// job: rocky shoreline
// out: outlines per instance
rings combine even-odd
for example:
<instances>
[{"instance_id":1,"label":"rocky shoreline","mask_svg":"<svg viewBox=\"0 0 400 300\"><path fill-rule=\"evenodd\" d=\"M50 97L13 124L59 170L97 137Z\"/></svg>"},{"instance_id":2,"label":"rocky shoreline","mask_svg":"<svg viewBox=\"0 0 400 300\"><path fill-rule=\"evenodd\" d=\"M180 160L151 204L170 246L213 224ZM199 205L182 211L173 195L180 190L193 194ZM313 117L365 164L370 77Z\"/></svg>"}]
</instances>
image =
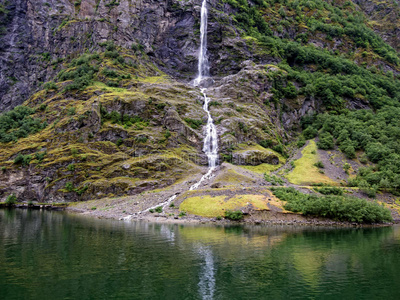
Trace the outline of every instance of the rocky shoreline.
<instances>
[{"instance_id":1,"label":"rocky shoreline","mask_svg":"<svg viewBox=\"0 0 400 300\"><path fill-rule=\"evenodd\" d=\"M308 217L297 214L283 214L267 211L262 213L269 215L269 218L261 218L257 216L249 214L245 215L243 219L238 221L231 220L224 218L220 219L216 218L210 218L194 215L188 215L180 217L174 216L169 216L164 214L129 215L129 216L102 213L101 215L90 210L79 209L71 207L67 207L66 212L73 213L101 219L111 219L129 222L130 221L140 221L161 223L184 224L203 224L226 225L238 225L242 224L251 225L281 225L304 226L331 227L349 227L353 228L358 227L383 227L395 225L400 223L400 220L396 220L392 223L368 224L335 221L333 220L314 217Z\"/></svg>"}]
</instances>

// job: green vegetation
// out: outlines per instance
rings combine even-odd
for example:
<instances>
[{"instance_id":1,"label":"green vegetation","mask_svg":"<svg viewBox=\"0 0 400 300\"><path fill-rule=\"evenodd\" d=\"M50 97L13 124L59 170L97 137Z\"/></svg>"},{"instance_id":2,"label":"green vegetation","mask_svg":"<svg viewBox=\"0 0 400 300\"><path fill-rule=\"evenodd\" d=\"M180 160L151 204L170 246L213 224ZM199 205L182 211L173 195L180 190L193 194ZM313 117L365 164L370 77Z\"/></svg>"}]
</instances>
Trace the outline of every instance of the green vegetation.
<instances>
[{"instance_id":1,"label":"green vegetation","mask_svg":"<svg viewBox=\"0 0 400 300\"><path fill-rule=\"evenodd\" d=\"M201 120L192 119L188 118L185 118L184 121L192 128L196 130L197 129L203 124L203 121Z\"/></svg>"},{"instance_id":2,"label":"green vegetation","mask_svg":"<svg viewBox=\"0 0 400 300\"><path fill-rule=\"evenodd\" d=\"M155 208L155 212L160 213L164 212L163 211L163 207L161 206Z\"/></svg>"},{"instance_id":3,"label":"green vegetation","mask_svg":"<svg viewBox=\"0 0 400 300\"><path fill-rule=\"evenodd\" d=\"M309 116L306 121L308 128L313 128L320 131L319 136L330 136L331 141L335 145L349 158L355 158L355 151L364 151L366 156L362 156L363 163L367 163L368 160L376 165L363 167L359 169L356 180L356 184L369 195L373 196L376 190L385 191L389 191L396 195L400 195L400 129L398 121L398 117L400 113L400 107L386 106L374 112L369 110L346 111L339 115L329 114L324 114ZM343 167L348 171L351 167L346 165Z\"/></svg>"},{"instance_id":4,"label":"green vegetation","mask_svg":"<svg viewBox=\"0 0 400 300\"><path fill-rule=\"evenodd\" d=\"M65 91L78 90L82 90L91 84L92 84L94 75L96 73L99 71L99 67L98 63L100 59L97 54L90 55L86 54L74 60L68 65L69 69L67 70L62 70L58 75L59 80L64 81L69 80L73 80L73 83L69 84L65 89Z\"/></svg>"},{"instance_id":5,"label":"green vegetation","mask_svg":"<svg viewBox=\"0 0 400 300\"><path fill-rule=\"evenodd\" d=\"M229 219L230 220L239 220L243 219L244 215L243 217L243 212L238 210L236 211L227 210L225 213L225 218Z\"/></svg>"},{"instance_id":6,"label":"green vegetation","mask_svg":"<svg viewBox=\"0 0 400 300\"><path fill-rule=\"evenodd\" d=\"M248 1L224 0L239 11L232 17L237 21L237 25L245 30L246 34L256 39L258 44L268 50L270 55L281 59L280 70L268 73L269 79L273 81L273 102L278 103L281 98L295 98L299 95L316 97L321 100L326 107L335 109L344 108L346 100L367 100L375 109L384 105L397 103L400 98L400 82L396 80L390 72L386 74L380 72L373 66L369 68L356 64L354 54L342 55L338 52L320 48L308 43L308 35L324 34L327 40L337 37L350 42L351 47L341 46L341 51L351 51L348 49L368 49L373 52L375 56L389 64L400 65L400 59L396 51L382 40L383 39L367 26L364 15L351 4L342 6L320 0L309 1L305 0L291 1L269 0L257 0L253 6ZM298 35L295 41L288 40L288 35L277 37L271 28L277 31L287 31L298 30ZM311 10L316 11L316 15L307 13ZM310 29L304 33L304 28Z\"/></svg>"},{"instance_id":7,"label":"green vegetation","mask_svg":"<svg viewBox=\"0 0 400 300\"><path fill-rule=\"evenodd\" d=\"M314 190L322 194L327 195L343 195L343 190L341 188L335 187L322 187L320 188L314 188Z\"/></svg>"},{"instance_id":8,"label":"green vegetation","mask_svg":"<svg viewBox=\"0 0 400 300\"><path fill-rule=\"evenodd\" d=\"M16 204L17 200L17 198L15 194L10 194L12 195L7 196L5 203L7 206L11 206L15 204Z\"/></svg>"},{"instance_id":9,"label":"green vegetation","mask_svg":"<svg viewBox=\"0 0 400 300\"><path fill-rule=\"evenodd\" d=\"M321 169L325 167L322 161L317 161L314 165L315 167L316 165L316 167Z\"/></svg>"},{"instance_id":10,"label":"green vegetation","mask_svg":"<svg viewBox=\"0 0 400 300\"><path fill-rule=\"evenodd\" d=\"M273 185L283 185L284 183L284 181L280 178L274 175L270 175L266 173L264 175L265 180L269 182Z\"/></svg>"},{"instance_id":11,"label":"green vegetation","mask_svg":"<svg viewBox=\"0 0 400 300\"><path fill-rule=\"evenodd\" d=\"M305 215L330 218L335 220L362 223L374 223L391 222L392 218L389 210L381 205L363 199L347 196L336 196L338 195L323 196L309 195L301 193L292 188L273 188L272 190L275 196L282 200L287 202L284 208L287 210L294 212L299 212Z\"/></svg>"},{"instance_id":12,"label":"green vegetation","mask_svg":"<svg viewBox=\"0 0 400 300\"><path fill-rule=\"evenodd\" d=\"M12 110L6 113L0 114L0 143L5 143L13 141L15 142L20 138L24 138L31 134L33 134L38 132L46 127L47 123L38 118L32 118L31 115L35 113L35 110L29 107L23 106L17 106Z\"/></svg>"},{"instance_id":13,"label":"green vegetation","mask_svg":"<svg viewBox=\"0 0 400 300\"><path fill-rule=\"evenodd\" d=\"M294 161L294 169L290 173L285 176L291 183L302 185L307 184L323 183L326 184L335 185L335 182L327 176L319 172L318 167L314 166L319 162L319 156L316 151L318 149L314 140L310 140L308 144L302 151L302 157Z\"/></svg>"},{"instance_id":14,"label":"green vegetation","mask_svg":"<svg viewBox=\"0 0 400 300\"><path fill-rule=\"evenodd\" d=\"M148 126L149 122L144 120L140 117L139 116L135 116L123 115L116 111L114 111L108 112L102 105L100 108L102 118L102 122L109 121L113 124L118 124L124 126L124 128L128 128L134 125L136 126L136 129L140 129Z\"/></svg>"},{"instance_id":15,"label":"green vegetation","mask_svg":"<svg viewBox=\"0 0 400 300\"><path fill-rule=\"evenodd\" d=\"M29 165L32 159L32 156L30 155L24 155L20 153L15 157L14 162L14 164L18 165L27 166Z\"/></svg>"}]
</instances>

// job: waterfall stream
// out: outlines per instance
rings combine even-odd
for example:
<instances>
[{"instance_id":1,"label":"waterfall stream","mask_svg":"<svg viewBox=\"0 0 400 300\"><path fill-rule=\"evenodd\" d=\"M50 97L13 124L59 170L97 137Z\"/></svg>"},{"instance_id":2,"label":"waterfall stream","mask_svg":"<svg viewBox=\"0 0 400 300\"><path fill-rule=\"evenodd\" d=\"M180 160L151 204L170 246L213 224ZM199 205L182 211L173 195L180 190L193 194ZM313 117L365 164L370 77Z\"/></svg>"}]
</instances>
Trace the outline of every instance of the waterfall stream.
<instances>
[{"instance_id":1,"label":"waterfall stream","mask_svg":"<svg viewBox=\"0 0 400 300\"><path fill-rule=\"evenodd\" d=\"M200 181L190 187L191 190L197 189L203 181L212 177L212 173L218 162L218 138L216 128L209 110L209 106L210 98L207 97L206 92L206 88L202 88L201 91L204 98L204 102L203 109L207 114L206 136L204 140L203 150L208 158L208 165L209 169L207 173L203 175ZM206 0L203 0L201 11L201 26L200 30L201 38L201 42L199 54L198 75L194 82L195 86L202 86L203 81L210 79L209 74L209 66L207 52L207 28L208 12ZM208 83L213 80L208 80Z\"/></svg>"},{"instance_id":2,"label":"waterfall stream","mask_svg":"<svg viewBox=\"0 0 400 300\"><path fill-rule=\"evenodd\" d=\"M202 176L200 180L189 188L189 190L194 190L198 188L204 180L212 178L212 174L218 163L218 138L216 128L209 110L209 106L210 98L207 97L206 92L206 88L200 88L204 98L203 110L207 113L206 136L204 140L203 149L204 153L207 155L209 168L206 174ZM201 10L201 19L200 38L201 42L199 51L198 74L197 78L194 81L194 85L200 87L205 86L209 86L210 82L213 82L209 75L209 65L207 53L207 30L208 12L206 0L203 0ZM176 194L161 203L136 214L139 214L153 210L160 206L164 208L172 202L177 196ZM124 219L130 219L130 215Z\"/></svg>"}]
</instances>

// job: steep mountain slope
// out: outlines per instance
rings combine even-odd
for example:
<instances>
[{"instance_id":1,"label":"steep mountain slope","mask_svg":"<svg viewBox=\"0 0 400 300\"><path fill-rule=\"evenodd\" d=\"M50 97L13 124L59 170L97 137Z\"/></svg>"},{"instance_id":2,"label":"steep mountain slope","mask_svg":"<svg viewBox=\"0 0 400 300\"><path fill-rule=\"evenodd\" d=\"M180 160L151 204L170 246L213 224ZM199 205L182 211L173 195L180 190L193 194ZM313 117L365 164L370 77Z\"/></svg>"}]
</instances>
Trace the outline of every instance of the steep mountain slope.
<instances>
[{"instance_id":1,"label":"steep mountain slope","mask_svg":"<svg viewBox=\"0 0 400 300\"><path fill-rule=\"evenodd\" d=\"M204 172L207 161L202 149L206 116L202 108L202 93L191 84L197 73L197 53L199 46L200 1L67 0L35 1L26 0L10 1L0 0L0 110L5 111L0 117L0 199L15 193L18 198L43 202L88 200L96 198L141 195L146 191L154 191L144 200L138 201L137 211L155 204L172 193L182 193ZM209 5L208 49L214 83L206 92L211 97L210 110L217 126L221 166L206 187L213 187L216 193L233 193L237 187L259 187L270 183L301 186L313 184L346 185L359 188L347 190L360 196L377 194L383 202L388 192L397 194L400 170L389 168L400 154L397 141L388 135L399 127L390 111L397 111L400 98L400 59L394 37L398 34L395 27L381 26L383 17L364 1L289 1L210 0ZM395 3L384 7L393 20L397 20ZM326 166L325 171L317 168L320 159ZM185 192L179 201L192 198ZM364 109L356 113L348 112L356 109Z\"/></svg>"}]
</instances>

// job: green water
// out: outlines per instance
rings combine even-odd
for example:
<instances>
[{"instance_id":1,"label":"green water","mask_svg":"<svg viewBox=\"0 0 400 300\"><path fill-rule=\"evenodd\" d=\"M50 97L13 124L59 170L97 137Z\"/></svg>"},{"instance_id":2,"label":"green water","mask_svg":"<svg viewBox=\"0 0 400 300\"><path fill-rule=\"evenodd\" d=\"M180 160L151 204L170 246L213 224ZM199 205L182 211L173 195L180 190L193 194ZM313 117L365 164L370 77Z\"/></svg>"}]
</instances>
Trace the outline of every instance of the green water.
<instances>
[{"instance_id":1,"label":"green water","mask_svg":"<svg viewBox=\"0 0 400 300\"><path fill-rule=\"evenodd\" d=\"M142 222L127 222L92 219L63 213L20 210L0 210L0 299L400 299L400 227L357 229L319 229L291 227L184 225L159 224Z\"/></svg>"}]
</instances>

